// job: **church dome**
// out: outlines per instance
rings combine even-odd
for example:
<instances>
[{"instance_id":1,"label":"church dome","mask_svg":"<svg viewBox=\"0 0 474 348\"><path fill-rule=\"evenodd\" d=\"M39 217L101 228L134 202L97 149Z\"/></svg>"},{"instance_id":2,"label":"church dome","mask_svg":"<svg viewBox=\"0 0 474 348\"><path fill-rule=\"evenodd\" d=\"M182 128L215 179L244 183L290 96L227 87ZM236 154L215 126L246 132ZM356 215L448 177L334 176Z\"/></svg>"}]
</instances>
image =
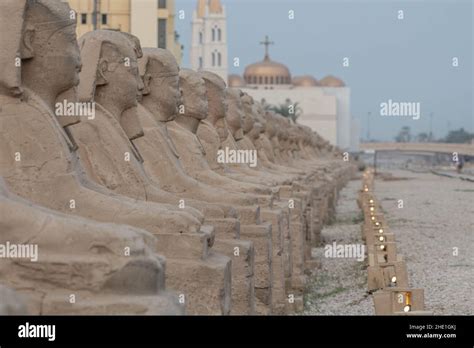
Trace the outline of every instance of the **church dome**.
<instances>
[{"instance_id":1,"label":"church dome","mask_svg":"<svg viewBox=\"0 0 474 348\"><path fill-rule=\"evenodd\" d=\"M344 87L345 85L345 83L340 79L334 76L330 75L328 75L319 81L320 86L329 87Z\"/></svg>"},{"instance_id":2,"label":"church dome","mask_svg":"<svg viewBox=\"0 0 474 348\"><path fill-rule=\"evenodd\" d=\"M268 46L274 43L269 41L268 35L264 41L260 43L265 45L265 55L263 60L259 62L248 65L245 69L243 77L246 83L250 85L291 85L291 75L289 69L285 65L270 59L268 52Z\"/></svg>"},{"instance_id":3,"label":"church dome","mask_svg":"<svg viewBox=\"0 0 474 348\"><path fill-rule=\"evenodd\" d=\"M228 87L244 87L246 84L243 78L239 75L235 74L232 74L228 76Z\"/></svg>"},{"instance_id":4,"label":"church dome","mask_svg":"<svg viewBox=\"0 0 474 348\"><path fill-rule=\"evenodd\" d=\"M319 86L319 83L313 76L309 75L304 75L302 76L297 76L293 78L292 83L294 86L301 87L308 87Z\"/></svg>"},{"instance_id":5,"label":"church dome","mask_svg":"<svg viewBox=\"0 0 474 348\"><path fill-rule=\"evenodd\" d=\"M265 57L263 61L259 62L249 65L245 68L244 75L244 80L249 84L291 84L291 75L289 69L283 64L273 61L269 57Z\"/></svg>"}]
</instances>

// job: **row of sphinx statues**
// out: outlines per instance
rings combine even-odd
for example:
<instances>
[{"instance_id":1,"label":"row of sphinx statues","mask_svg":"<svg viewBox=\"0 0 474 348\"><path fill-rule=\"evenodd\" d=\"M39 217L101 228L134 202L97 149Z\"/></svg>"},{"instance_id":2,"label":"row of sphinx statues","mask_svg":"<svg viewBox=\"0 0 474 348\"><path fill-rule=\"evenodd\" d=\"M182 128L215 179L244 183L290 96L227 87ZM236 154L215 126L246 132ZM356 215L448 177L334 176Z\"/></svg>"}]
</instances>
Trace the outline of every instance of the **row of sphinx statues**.
<instances>
[{"instance_id":1,"label":"row of sphinx statues","mask_svg":"<svg viewBox=\"0 0 474 348\"><path fill-rule=\"evenodd\" d=\"M220 77L210 72L180 69L171 53L160 48L141 48L139 40L130 34L99 29L76 39L76 19L68 5L58 0L3 0L0 4L0 237L4 253L0 253L0 312L40 314L248 314L292 313L301 308L307 269L312 266L311 246L317 244L320 229L333 210L337 193L350 177L354 165L343 160L340 152L307 127L291 123L238 89L228 88ZM80 115L75 106L58 112L58 105L91 105L92 114ZM27 246L37 246L38 254L35 260L24 258L18 250L28 251Z\"/></svg>"}]
</instances>

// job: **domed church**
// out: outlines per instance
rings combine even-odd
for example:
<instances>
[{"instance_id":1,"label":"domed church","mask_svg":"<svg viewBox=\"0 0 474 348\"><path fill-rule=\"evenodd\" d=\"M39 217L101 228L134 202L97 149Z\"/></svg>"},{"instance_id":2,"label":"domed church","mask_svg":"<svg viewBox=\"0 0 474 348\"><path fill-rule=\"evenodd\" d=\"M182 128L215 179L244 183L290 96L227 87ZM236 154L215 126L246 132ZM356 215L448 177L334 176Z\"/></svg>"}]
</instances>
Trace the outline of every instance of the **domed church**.
<instances>
[{"instance_id":1,"label":"domed church","mask_svg":"<svg viewBox=\"0 0 474 348\"><path fill-rule=\"evenodd\" d=\"M331 75L324 77L319 81L311 75L305 75L293 77L288 67L284 64L271 59L269 53L269 46L275 43L271 41L267 35L264 41L259 43L265 46L265 54L263 60L249 65L245 68L243 77L233 74L228 76L228 85L231 87L240 87L272 89L277 88L306 87L313 87L317 86L330 87L344 87L345 83L340 79Z\"/></svg>"},{"instance_id":2,"label":"domed church","mask_svg":"<svg viewBox=\"0 0 474 348\"><path fill-rule=\"evenodd\" d=\"M271 43L267 35L264 41L260 43L265 45L265 54L264 59L260 62L254 63L246 67L244 73L243 78L245 82L249 87L256 86L276 86L287 87L291 85L291 74L287 66L281 63L271 60L268 51L268 47Z\"/></svg>"},{"instance_id":3,"label":"domed church","mask_svg":"<svg viewBox=\"0 0 474 348\"><path fill-rule=\"evenodd\" d=\"M293 104L298 103L298 109L300 113L297 118L297 122L310 127L333 144L344 150L357 151L359 138L357 121L352 119L350 111L350 90L342 79L331 75L325 76L319 80L311 75L292 76L290 68L286 65L271 58L269 52L269 46L274 44L267 35L261 43L265 48L263 60L246 66L243 75L232 74L228 76L228 86L240 89L252 96L255 100L264 102L269 107L274 107L278 108L288 103Z\"/></svg>"},{"instance_id":4,"label":"domed church","mask_svg":"<svg viewBox=\"0 0 474 348\"><path fill-rule=\"evenodd\" d=\"M227 81L229 87L239 88L250 95L256 100L266 103L268 107L274 107L279 108L298 103L298 113L297 122L310 127L334 145L344 150L357 150L359 139L357 122L352 117L350 110L350 89L340 78L330 75L318 79L312 75L292 76L290 68L285 64L270 56L269 47L274 44L267 35L260 44L264 46L264 54L262 60L246 66L242 75L228 74L228 63L227 16L226 9L219 0L197 0L197 5L193 13L191 24L192 30L190 50L190 63L192 70L207 70L217 74Z\"/></svg>"}]
</instances>

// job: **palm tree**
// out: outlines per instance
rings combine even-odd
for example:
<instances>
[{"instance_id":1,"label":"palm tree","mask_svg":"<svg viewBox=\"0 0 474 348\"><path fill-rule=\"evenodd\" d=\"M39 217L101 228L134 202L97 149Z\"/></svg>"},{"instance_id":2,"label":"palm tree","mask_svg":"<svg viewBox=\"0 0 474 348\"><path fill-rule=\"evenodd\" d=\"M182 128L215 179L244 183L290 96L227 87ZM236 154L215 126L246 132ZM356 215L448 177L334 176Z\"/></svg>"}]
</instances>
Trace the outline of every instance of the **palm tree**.
<instances>
[{"instance_id":1,"label":"palm tree","mask_svg":"<svg viewBox=\"0 0 474 348\"><path fill-rule=\"evenodd\" d=\"M295 123L297 119L303 112L302 108L299 106L299 102L291 103L291 99L287 98L284 104L279 104L278 106L274 106L268 105L268 109L280 114L285 117L288 118Z\"/></svg>"}]
</instances>

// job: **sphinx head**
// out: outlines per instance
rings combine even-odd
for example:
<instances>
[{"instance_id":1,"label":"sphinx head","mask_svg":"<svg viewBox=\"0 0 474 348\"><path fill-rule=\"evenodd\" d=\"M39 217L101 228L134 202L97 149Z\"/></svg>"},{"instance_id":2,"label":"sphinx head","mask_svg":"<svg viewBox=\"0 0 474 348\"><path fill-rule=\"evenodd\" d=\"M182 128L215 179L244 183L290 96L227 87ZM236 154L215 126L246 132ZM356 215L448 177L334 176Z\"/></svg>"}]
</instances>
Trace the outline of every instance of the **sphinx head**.
<instances>
[{"instance_id":1,"label":"sphinx head","mask_svg":"<svg viewBox=\"0 0 474 348\"><path fill-rule=\"evenodd\" d=\"M268 110L263 115L264 120L265 118L265 133L269 139L271 139L275 136L277 132L276 127L276 122L274 114L274 111Z\"/></svg>"},{"instance_id":2,"label":"sphinx head","mask_svg":"<svg viewBox=\"0 0 474 348\"><path fill-rule=\"evenodd\" d=\"M289 146L291 150L298 150L299 148L299 143L302 139L302 134L300 130L297 126L293 125L289 125L291 126L288 128L289 140Z\"/></svg>"},{"instance_id":3,"label":"sphinx head","mask_svg":"<svg viewBox=\"0 0 474 348\"><path fill-rule=\"evenodd\" d=\"M265 115L266 111L265 111L264 107L261 102L258 102L254 101L254 114L255 114L258 121L265 127L267 121L265 117Z\"/></svg>"},{"instance_id":4,"label":"sphinx head","mask_svg":"<svg viewBox=\"0 0 474 348\"><path fill-rule=\"evenodd\" d=\"M208 103L208 120L216 127L220 140L223 141L227 139L229 132L225 119L225 115L227 111L227 105L225 102L225 95L226 85L223 79L216 74L206 71L198 72L205 82L207 91Z\"/></svg>"},{"instance_id":5,"label":"sphinx head","mask_svg":"<svg viewBox=\"0 0 474 348\"><path fill-rule=\"evenodd\" d=\"M280 144L282 148L287 149L289 137L289 133L288 129L290 125L290 123L288 119L276 113L274 114L277 125L277 136Z\"/></svg>"},{"instance_id":6,"label":"sphinx head","mask_svg":"<svg viewBox=\"0 0 474 348\"><path fill-rule=\"evenodd\" d=\"M139 69L144 85L143 96L141 102L153 115L157 121L166 122L174 120L178 112L178 107L181 101L179 86L179 68L176 60L172 54L167 50L159 48L143 48L143 56L139 61Z\"/></svg>"},{"instance_id":7,"label":"sphinx head","mask_svg":"<svg viewBox=\"0 0 474 348\"><path fill-rule=\"evenodd\" d=\"M242 128L242 119L243 115L242 104L241 99L242 93L240 89L232 88L227 88L225 93L226 97L226 103L227 107L226 120L229 130L235 140L241 140L244 136Z\"/></svg>"},{"instance_id":8,"label":"sphinx head","mask_svg":"<svg viewBox=\"0 0 474 348\"><path fill-rule=\"evenodd\" d=\"M297 126L299 130L300 134L300 141L301 145L305 146L309 146L311 143L311 134L312 132L310 127L303 125L298 124Z\"/></svg>"},{"instance_id":9,"label":"sphinx head","mask_svg":"<svg viewBox=\"0 0 474 348\"><path fill-rule=\"evenodd\" d=\"M253 117L254 109L253 110L254 103L253 98L247 94L245 92L241 98L242 110L243 111L242 116L242 127L244 134L248 134L252 129L254 125L255 121Z\"/></svg>"},{"instance_id":10,"label":"sphinx head","mask_svg":"<svg viewBox=\"0 0 474 348\"><path fill-rule=\"evenodd\" d=\"M254 101L252 108L253 112L252 114L255 122L253 127L253 131L249 132L255 134L255 139L259 138L260 134L264 134L266 130L267 125L267 121L265 117L264 118L265 111L262 104L259 102Z\"/></svg>"},{"instance_id":11,"label":"sphinx head","mask_svg":"<svg viewBox=\"0 0 474 348\"><path fill-rule=\"evenodd\" d=\"M250 132L247 133L247 136L253 141L254 141L258 139L261 133L263 133L263 125L259 122L258 121L254 123L253 127Z\"/></svg>"},{"instance_id":12,"label":"sphinx head","mask_svg":"<svg viewBox=\"0 0 474 348\"><path fill-rule=\"evenodd\" d=\"M83 35L79 41L80 50L84 68L80 74L79 99L84 102L94 100L102 105L115 116L131 140L143 135L136 111L137 105L144 87L138 71L138 55L142 54L138 39L129 34L106 30L97 30Z\"/></svg>"},{"instance_id":13,"label":"sphinx head","mask_svg":"<svg viewBox=\"0 0 474 348\"><path fill-rule=\"evenodd\" d=\"M42 97L50 106L54 106L55 97L79 84L79 72L81 68L81 61L75 33L76 27L75 12L65 3L52 0L6 0L0 2L0 31L2 35L2 45L0 49L0 93L8 94L19 97L22 93L22 85L29 88Z\"/></svg>"},{"instance_id":14,"label":"sphinx head","mask_svg":"<svg viewBox=\"0 0 474 348\"><path fill-rule=\"evenodd\" d=\"M208 111L207 92L204 80L201 77L198 73L190 69L182 69L179 73L179 86L181 94L182 107L178 114L178 115L199 120L206 119Z\"/></svg>"}]
</instances>

